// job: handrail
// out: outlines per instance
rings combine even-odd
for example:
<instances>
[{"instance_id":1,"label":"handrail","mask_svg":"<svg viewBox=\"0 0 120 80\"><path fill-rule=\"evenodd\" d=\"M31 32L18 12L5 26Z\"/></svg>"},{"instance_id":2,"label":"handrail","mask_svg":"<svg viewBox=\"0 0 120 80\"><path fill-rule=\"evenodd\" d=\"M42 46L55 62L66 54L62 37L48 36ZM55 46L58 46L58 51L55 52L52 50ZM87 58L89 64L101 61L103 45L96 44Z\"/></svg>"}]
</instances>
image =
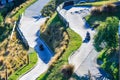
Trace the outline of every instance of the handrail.
<instances>
[{"instance_id":1,"label":"handrail","mask_svg":"<svg viewBox=\"0 0 120 80\"><path fill-rule=\"evenodd\" d=\"M27 41L20 29L19 27L20 25L19 21L20 22L21 17L20 15L16 23L16 29L18 33L19 34L21 39L22 39L22 41L24 44L27 50L28 48L29 50L29 46Z\"/></svg>"}]
</instances>

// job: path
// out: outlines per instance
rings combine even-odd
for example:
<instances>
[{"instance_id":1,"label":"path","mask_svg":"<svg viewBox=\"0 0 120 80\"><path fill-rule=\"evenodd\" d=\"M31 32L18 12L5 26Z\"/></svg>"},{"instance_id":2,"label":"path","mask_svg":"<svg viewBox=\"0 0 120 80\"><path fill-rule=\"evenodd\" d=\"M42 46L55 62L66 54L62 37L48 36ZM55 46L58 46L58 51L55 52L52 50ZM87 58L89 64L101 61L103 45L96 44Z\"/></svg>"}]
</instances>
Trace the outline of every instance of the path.
<instances>
[{"instance_id":1,"label":"path","mask_svg":"<svg viewBox=\"0 0 120 80\"><path fill-rule=\"evenodd\" d=\"M86 33L88 30L90 33L91 38L90 42L86 43L82 43L81 47L76 51L75 51L73 55L71 55L69 59L69 63L73 64L75 67L75 73L79 76L89 77L88 76L88 70L90 70L91 75L92 73L92 78L95 80L97 80L94 78L101 78L103 80L103 77L106 80L110 80L105 77L108 75L98 68L96 62L96 58L98 54L94 48L93 43L93 36L95 35L95 31L93 31L89 28L87 27L88 25L86 24L84 19L82 18L89 14L89 9L91 8L87 7L71 7L71 9L69 5L69 9L66 9L67 7L66 8L61 10L60 13L69 23L69 27L76 32L83 38L81 39L85 39Z\"/></svg>"},{"instance_id":2,"label":"path","mask_svg":"<svg viewBox=\"0 0 120 80\"><path fill-rule=\"evenodd\" d=\"M19 80L35 80L37 77L48 69L48 63L52 56L52 53L45 43L41 40L39 36L40 34L40 26L45 22L46 18L41 17L40 12L40 11L43 7L44 5L48 3L49 0L37 0L37 2L36 2L26 9L25 12L21 18L20 23L20 29L28 42L29 46L35 49L38 54L38 61L36 66L30 71L21 77L20 78ZM44 48L44 50L42 51L39 50L39 45L42 44L43 44Z\"/></svg>"}]
</instances>

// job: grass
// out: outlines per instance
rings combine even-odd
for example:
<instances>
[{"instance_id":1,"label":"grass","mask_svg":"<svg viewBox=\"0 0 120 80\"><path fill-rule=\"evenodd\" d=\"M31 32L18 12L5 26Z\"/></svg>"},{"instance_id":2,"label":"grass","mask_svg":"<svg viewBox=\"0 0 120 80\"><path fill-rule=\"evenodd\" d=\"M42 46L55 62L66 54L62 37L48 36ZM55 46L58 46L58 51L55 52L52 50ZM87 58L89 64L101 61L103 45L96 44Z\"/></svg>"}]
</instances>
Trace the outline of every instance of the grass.
<instances>
[{"instance_id":1,"label":"grass","mask_svg":"<svg viewBox=\"0 0 120 80\"><path fill-rule=\"evenodd\" d=\"M62 66L62 65L67 64L68 64L68 57L75 51L79 48L82 42L82 40L80 36L72 30L69 28L68 27L67 31L70 37L69 43L68 47L61 57L54 65L52 69L50 67L50 70L49 70L45 73L40 76L37 80L62 80L63 78L63 77L60 72L60 70Z\"/></svg>"},{"instance_id":2,"label":"grass","mask_svg":"<svg viewBox=\"0 0 120 80\"><path fill-rule=\"evenodd\" d=\"M76 6L101 6L105 4L113 3L119 1L117 0L109 0L107 1L103 1L91 2L86 3L76 4Z\"/></svg>"},{"instance_id":3,"label":"grass","mask_svg":"<svg viewBox=\"0 0 120 80\"><path fill-rule=\"evenodd\" d=\"M81 35L79 35L69 28L68 27L67 31L70 37L70 39L68 47L61 59L66 61L67 63L68 59L68 58L71 54L72 53L75 51L81 46L82 42L82 38L79 36Z\"/></svg>"},{"instance_id":4,"label":"grass","mask_svg":"<svg viewBox=\"0 0 120 80\"><path fill-rule=\"evenodd\" d=\"M59 17L56 11L49 20L47 24L47 26L48 26L55 23L60 22L61 24L61 26L62 24L64 28L65 24L63 22Z\"/></svg>"},{"instance_id":5,"label":"grass","mask_svg":"<svg viewBox=\"0 0 120 80\"><path fill-rule=\"evenodd\" d=\"M58 53L56 51L58 50L55 50L58 46L60 50L61 45L60 47L60 43L64 42L64 40L65 42L67 38L68 40L67 36L68 38L67 34L66 29L65 31L64 25L60 19L57 13L56 13L54 14L53 14L51 18L45 23L44 22L44 26L43 24L40 28L41 35L40 33L41 36L48 45L53 52L56 53ZM68 43L67 41L66 43Z\"/></svg>"},{"instance_id":6,"label":"grass","mask_svg":"<svg viewBox=\"0 0 120 80\"><path fill-rule=\"evenodd\" d=\"M38 59L37 56L36 52L33 52L29 53L29 64L27 64L16 71L14 72L16 73L14 73L10 76L8 80L17 80L20 76L24 74L32 68L34 68L32 67L36 65L34 64L36 64Z\"/></svg>"}]
</instances>

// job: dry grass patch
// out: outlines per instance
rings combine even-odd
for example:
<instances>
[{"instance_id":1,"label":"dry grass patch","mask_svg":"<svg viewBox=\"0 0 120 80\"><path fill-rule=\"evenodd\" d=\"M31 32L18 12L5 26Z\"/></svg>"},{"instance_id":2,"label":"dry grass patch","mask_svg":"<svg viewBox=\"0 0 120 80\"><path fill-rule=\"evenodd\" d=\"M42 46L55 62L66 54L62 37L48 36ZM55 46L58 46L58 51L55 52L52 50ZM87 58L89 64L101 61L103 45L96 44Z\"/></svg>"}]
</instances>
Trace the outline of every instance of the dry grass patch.
<instances>
[{"instance_id":1,"label":"dry grass patch","mask_svg":"<svg viewBox=\"0 0 120 80\"><path fill-rule=\"evenodd\" d=\"M91 15L95 16L93 15L99 15L105 13L103 14L108 14L115 13L117 11L116 6L115 4L108 4L101 6L97 7L93 7L91 10Z\"/></svg>"},{"instance_id":2,"label":"dry grass patch","mask_svg":"<svg viewBox=\"0 0 120 80\"><path fill-rule=\"evenodd\" d=\"M6 76L3 76L5 71L4 67L7 66L7 71L8 75L10 75L20 67L27 63L27 50L24 49L22 45L20 40L17 39L17 37L16 33L14 33L13 38L11 41L10 40L7 47L6 44L7 46L7 42L8 40L6 39L1 43L0 48L1 46L0 51L1 51L0 56L0 61L1 67L0 65L1 69L0 72L1 72L0 76L1 78L0 79L2 79ZM5 51L5 47L6 48L8 48L6 50L8 51ZM6 52L8 53L5 53Z\"/></svg>"},{"instance_id":3,"label":"dry grass patch","mask_svg":"<svg viewBox=\"0 0 120 80\"><path fill-rule=\"evenodd\" d=\"M22 44L23 44L18 38L15 32L14 35L11 41L10 40L7 46L8 39L7 38L11 32L11 31L13 24L17 19L18 21L19 15L20 15L24 12L27 7L36 1L37 0L27 0L26 2L22 4L18 7L17 7L10 12L12 13L9 13L6 17L5 22L5 26L6 30L5 30L3 34L1 34L0 40L1 38L0 47L0 57L4 57L4 59L3 64L1 61L0 72L4 71L3 72L5 71L4 69L4 65L8 66L7 67L8 73L8 75L10 75L19 68L23 66L23 65L27 63L28 58L27 55L27 51ZM1 74L0 75L0 80L4 78L5 76L4 77L2 72ZM8 24L9 26L10 24L11 28L9 29L6 28Z\"/></svg>"}]
</instances>

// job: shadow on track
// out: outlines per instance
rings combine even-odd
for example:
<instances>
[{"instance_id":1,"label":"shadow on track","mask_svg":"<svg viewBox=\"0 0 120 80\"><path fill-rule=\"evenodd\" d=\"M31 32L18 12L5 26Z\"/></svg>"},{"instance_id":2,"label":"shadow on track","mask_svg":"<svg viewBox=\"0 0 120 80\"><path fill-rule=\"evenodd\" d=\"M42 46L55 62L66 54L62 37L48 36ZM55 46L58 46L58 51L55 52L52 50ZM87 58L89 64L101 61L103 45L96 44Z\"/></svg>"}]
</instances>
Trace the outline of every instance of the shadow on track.
<instances>
[{"instance_id":1,"label":"shadow on track","mask_svg":"<svg viewBox=\"0 0 120 80\"><path fill-rule=\"evenodd\" d=\"M47 64L50 60L52 56L51 52L50 51L46 45L40 38L40 31L37 31L36 35L38 38L36 40L37 43L35 47L34 48L38 54L39 58L41 58L42 61ZM40 50L40 46L42 43L43 47L43 50Z\"/></svg>"}]
</instances>

